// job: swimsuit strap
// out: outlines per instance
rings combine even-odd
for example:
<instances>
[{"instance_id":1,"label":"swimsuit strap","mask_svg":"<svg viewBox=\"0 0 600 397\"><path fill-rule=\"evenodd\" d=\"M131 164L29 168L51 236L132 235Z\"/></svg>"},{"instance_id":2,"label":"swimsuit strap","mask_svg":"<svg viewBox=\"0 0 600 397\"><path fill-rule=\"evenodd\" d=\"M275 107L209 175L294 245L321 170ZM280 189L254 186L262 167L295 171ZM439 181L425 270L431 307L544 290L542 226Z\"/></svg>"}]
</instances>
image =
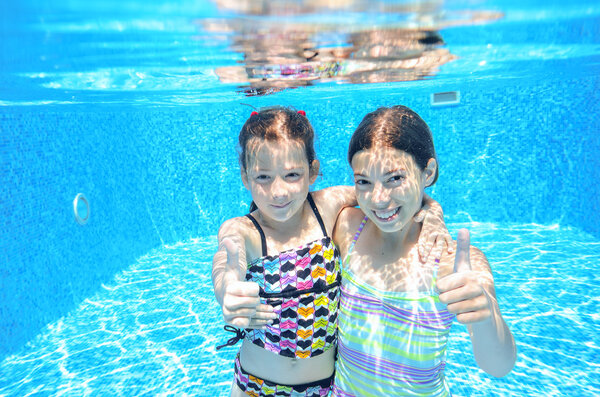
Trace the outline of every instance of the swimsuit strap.
<instances>
[{"instance_id":1,"label":"swimsuit strap","mask_svg":"<svg viewBox=\"0 0 600 397\"><path fill-rule=\"evenodd\" d=\"M437 294L440 292L438 291L437 293L436 283L437 281L440 259L435 259L434 264L434 268L432 274L432 279L430 287L430 290Z\"/></svg>"},{"instance_id":2,"label":"swimsuit strap","mask_svg":"<svg viewBox=\"0 0 600 397\"><path fill-rule=\"evenodd\" d=\"M328 237L328 235L321 216L312 197L313 196L309 193L307 197L309 203L315 215L323 233L325 237Z\"/></svg>"},{"instance_id":3,"label":"swimsuit strap","mask_svg":"<svg viewBox=\"0 0 600 397\"><path fill-rule=\"evenodd\" d=\"M258 222L256 220L251 214L246 214L246 218L247 216L252 222L258 231L260 235L261 239L262 253L262 257L267 256L267 251L266 238L264 233Z\"/></svg>"},{"instance_id":4,"label":"swimsuit strap","mask_svg":"<svg viewBox=\"0 0 600 397\"><path fill-rule=\"evenodd\" d=\"M267 249L266 238L264 232L259 224L255 218L250 214L246 214L245 216L250 219L258 231L261 237L262 257L267 256ZM324 236L328 236L324 223L316 205L310 193L309 193L307 197L309 203L324 235Z\"/></svg>"},{"instance_id":5,"label":"swimsuit strap","mask_svg":"<svg viewBox=\"0 0 600 397\"><path fill-rule=\"evenodd\" d=\"M357 231L354 236L350 246L348 250L347 256L349 256L353 249L355 244L357 241L369 217L365 216L358 228Z\"/></svg>"}]
</instances>

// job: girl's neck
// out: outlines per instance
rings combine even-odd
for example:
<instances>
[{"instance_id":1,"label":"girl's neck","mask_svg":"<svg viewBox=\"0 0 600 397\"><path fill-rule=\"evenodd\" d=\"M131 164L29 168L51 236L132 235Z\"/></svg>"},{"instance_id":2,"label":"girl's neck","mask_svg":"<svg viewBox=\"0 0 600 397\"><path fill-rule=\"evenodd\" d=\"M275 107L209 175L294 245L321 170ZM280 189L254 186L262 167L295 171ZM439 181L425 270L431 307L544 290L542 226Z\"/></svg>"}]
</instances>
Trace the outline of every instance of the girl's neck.
<instances>
[{"instance_id":1,"label":"girl's neck","mask_svg":"<svg viewBox=\"0 0 600 397\"><path fill-rule=\"evenodd\" d=\"M403 258L408 256L412 248L417 244L421 229L421 224L416 222L411 219L407 225L400 230L392 232L384 232L375 225L373 225L374 229L375 241L380 241L382 251L385 252L396 253L397 258Z\"/></svg>"},{"instance_id":2,"label":"girl's neck","mask_svg":"<svg viewBox=\"0 0 600 397\"><path fill-rule=\"evenodd\" d=\"M295 213L292 217L284 221L280 221L274 220L268 217L264 216L260 209L257 212L260 222L263 226L268 228L274 231L282 234L286 234L290 231L294 231L295 234L302 229L303 221L304 217L305 205L303 205L300 210Z\"/></svg>"}]
</instances>

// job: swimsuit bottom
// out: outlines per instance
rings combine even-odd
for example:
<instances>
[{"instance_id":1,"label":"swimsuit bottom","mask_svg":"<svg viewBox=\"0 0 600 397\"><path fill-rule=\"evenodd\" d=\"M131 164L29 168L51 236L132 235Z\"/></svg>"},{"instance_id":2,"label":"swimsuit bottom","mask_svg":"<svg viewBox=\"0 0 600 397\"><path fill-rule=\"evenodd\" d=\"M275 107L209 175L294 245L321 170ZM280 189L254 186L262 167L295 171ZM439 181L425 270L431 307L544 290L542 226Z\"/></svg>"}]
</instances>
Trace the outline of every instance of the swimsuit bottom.
<instances>
[{"instance_id":1,"label":"swimsuit bottom","mask_svg":"<svg viewBox=\"0 0 600 397\"><path fill-rule=\"evenodd\" d=\"M333 384L335 373L331 377L318 381L296 385L281 385L267 380L261 379L245 371L241 365L238 352L235 361L235 381L238 387L248 395L255 397L269 396L286 397L319 397L328 396Z\"/></svg>"}]
</instances>

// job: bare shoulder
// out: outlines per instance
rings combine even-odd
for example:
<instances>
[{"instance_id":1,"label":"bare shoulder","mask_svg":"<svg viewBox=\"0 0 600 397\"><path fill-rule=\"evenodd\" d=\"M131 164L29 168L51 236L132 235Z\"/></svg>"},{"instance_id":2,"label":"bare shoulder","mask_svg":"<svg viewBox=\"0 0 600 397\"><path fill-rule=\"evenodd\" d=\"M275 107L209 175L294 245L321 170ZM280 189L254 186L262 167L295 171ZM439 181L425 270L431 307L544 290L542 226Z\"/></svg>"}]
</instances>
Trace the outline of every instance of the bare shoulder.
<instances>
[{"instance_id":1,"label":"bare shoulder","mask_svg":"<svg viewBox=\"0 0 600 397\"><path fill-rule=\"evenodd\" d=\"M344 254L350 242L357 230L364 217L364 213L360 209L352 207L346 207L339 213L334 230L334 241Z\"/></svg>"},{"instance_id":2,"label":"bare shoulder","mask_svg":"<svg viewBox=\"0 0 600 397\"><path fill-rule=\"evenodd\" d=\"M358 228L359 224L361 223L365 216L364 212L361 209L353 207L345 207L340 213L338 220L348 224L352 230L353 229Z\"/></svg>"},{"instance_id":3,"label":"bare shoulder","mask_svg":"<svg viewBox=\"0 0 600 397\"><path fill-rule=\"evenodd\" d=\"M314 192L311 193L311 194L325 222L327 230L333 231L336 220L342 208L355 204L354 188L349 186L335 186Z\"/></svg>"},{"instance_id":4,"label":"bare shoulder","mask_svg":"<svg viewBox=\"0 0 600 397\"><path fill-rule=\"evenodd\" d=\"M227 220L221 224L218 234L219 245L221 244L222 240L226 238L230 238L239 243L243 243L247 238L251 230L251 221L246 217L236 217Z\"/></svg>"}]
</instances>

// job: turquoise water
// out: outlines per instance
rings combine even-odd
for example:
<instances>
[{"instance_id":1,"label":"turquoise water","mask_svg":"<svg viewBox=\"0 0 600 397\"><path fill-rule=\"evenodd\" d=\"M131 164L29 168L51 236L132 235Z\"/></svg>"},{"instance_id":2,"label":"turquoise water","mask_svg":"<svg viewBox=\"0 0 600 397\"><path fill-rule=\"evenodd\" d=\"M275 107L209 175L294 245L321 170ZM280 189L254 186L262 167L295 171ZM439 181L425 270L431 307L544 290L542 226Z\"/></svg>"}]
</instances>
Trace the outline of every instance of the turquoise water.
<instances>
[{"instance_id":1,"label":"turquoise water","mask_svg":"<svg viewBox=\"0 0 600 397\"><path fill-rule=\"evenodd\" d=\"M221 328L220 311L211 294L210 268L215 238L190 240L152 250L119 273L96 294L86 299L71 313L49 325L18 354L7 358L1 364L0 394L15 395L188 395L227 396L232 376L232 364L236 349L229 348L217 353L214 347L230 337ZM593 271L600 260L600 241L575 229L553 226L449 223L451 233L465 226L470 227L474 244L486 252L493 267L500 307L517 340L519 358L513 371L506 378L496 379L484 374L475 364L465 326L456 323L452 326L448 357L447 376L454 395L461 396L567 395L588 396L597 395L600 370L597 365L600 352L597 336L600 319L597 309L600 292L598 276Z\"/></svg>"},{"instance_id":2,"label":"turquoise water","mask_svg":"<svg viewBox=\"0 0 600 397\"><path fill-rule=\"evenodd\" d=\"M470 227L474 244L485 252L493 269L501 310L515 336L519 352L516 368L505 379L492 379L476 367L464 327L454 323L448 354L447 375L454 395L592 396L600 394L598 288L597 269L600 257L600 93L600 8L595 1L471 1L419 3L422 11L399 11L408 2L351 2L356 8L339 11L307 9L281 19L222 8L223 1L132 1L48 2L29 0L0 5L0 370L0 396L228 395L235 347L216 352L214 347L227 339L210 283L210 264L220 223L247 211L251 199L241 184L235 146L238 133L253 107L281 104L305 110L317 133L316 149L323 171L314 189L352 182L345 157L348 138L364 114L381 106L404 104L416 110L432 128L441 169L439 181L428 193L442 204L450 232ZM90 203L90 221L81 227L73 217L73 198L83 192ZM432 93L460 91L459 105L432 107ZM421 48L410 39L419 25L420 40L430 44ZM280 66L291 59L296 68L292 74ZM318 67L305 64L318 49ZM293 26L292 34L280 27Z\"/></svg>"}]
</instances>

